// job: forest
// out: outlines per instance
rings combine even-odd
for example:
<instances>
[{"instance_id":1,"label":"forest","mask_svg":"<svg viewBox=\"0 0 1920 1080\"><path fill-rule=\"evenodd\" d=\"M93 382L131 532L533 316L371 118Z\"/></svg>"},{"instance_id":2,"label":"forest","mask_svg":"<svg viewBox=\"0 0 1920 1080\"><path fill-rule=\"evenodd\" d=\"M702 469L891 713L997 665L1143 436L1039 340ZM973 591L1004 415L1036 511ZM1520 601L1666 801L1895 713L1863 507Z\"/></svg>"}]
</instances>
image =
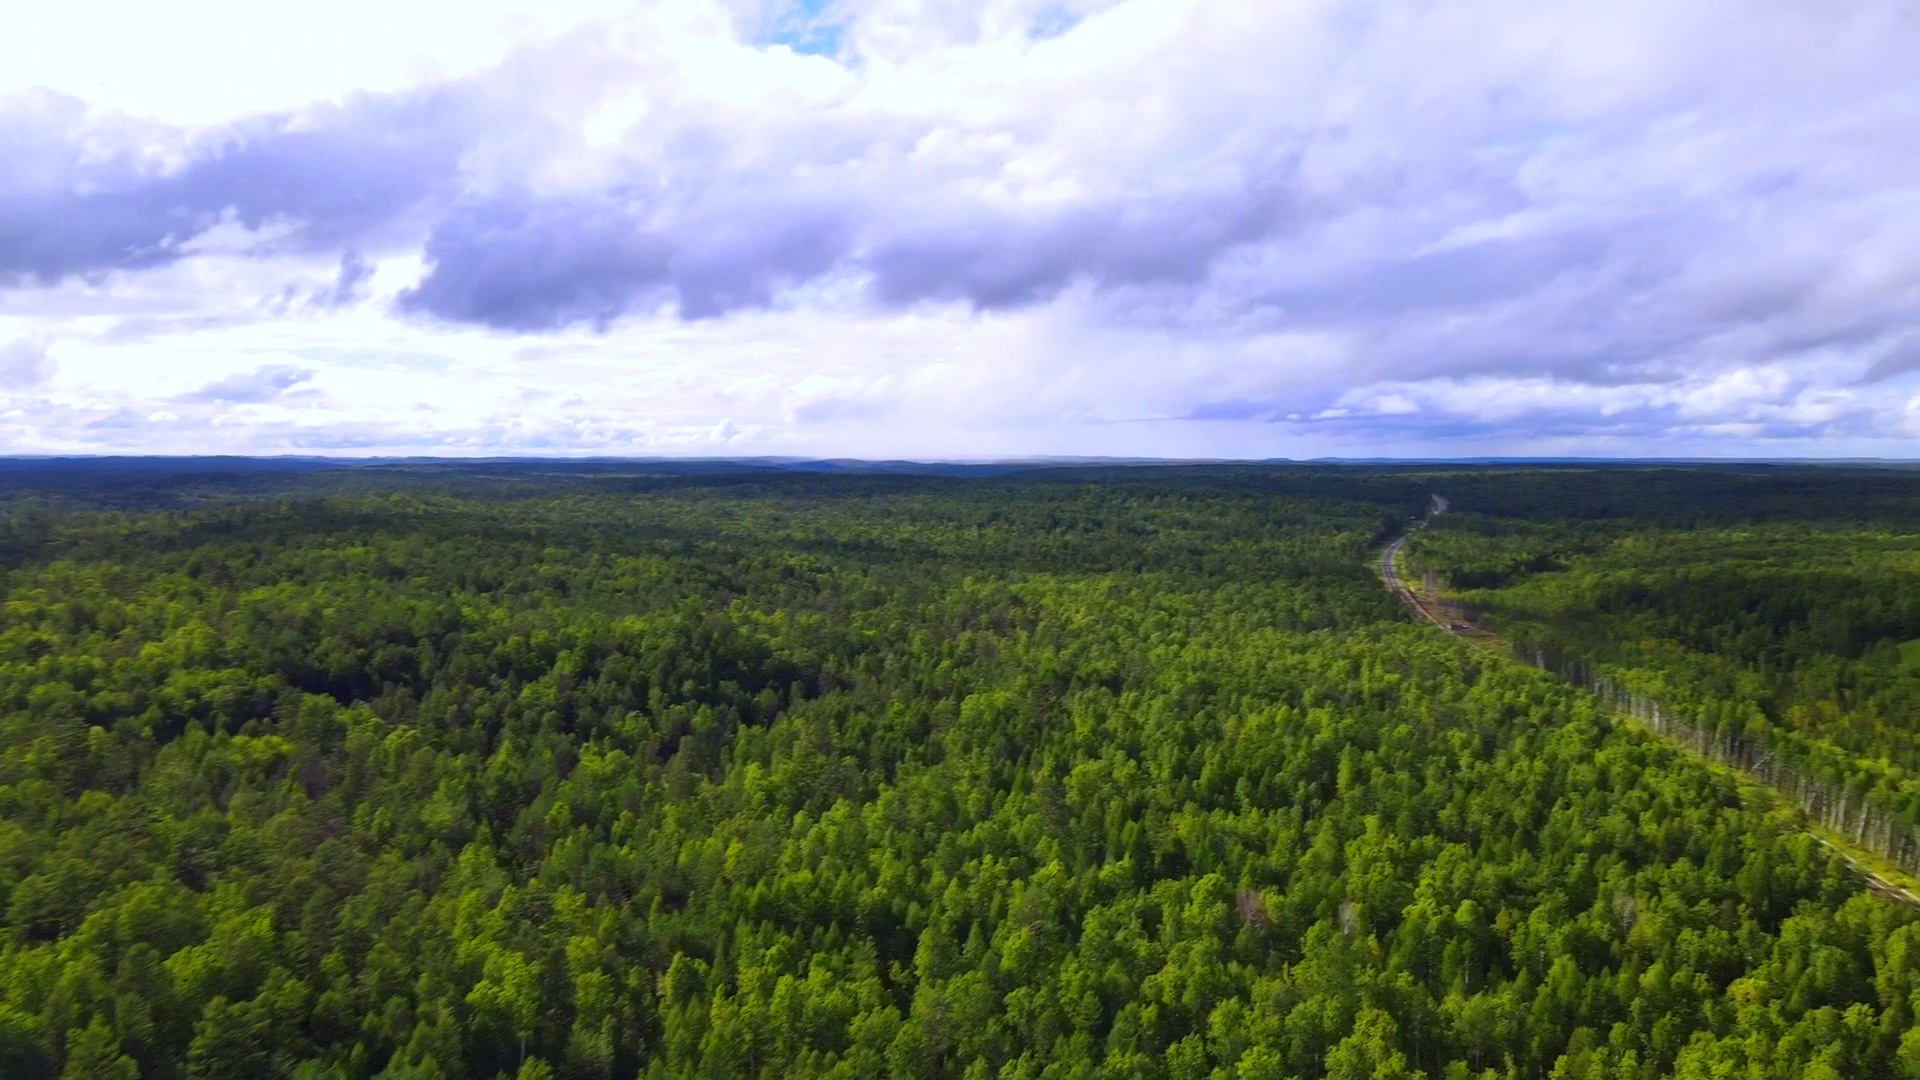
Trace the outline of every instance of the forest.
<instances>
[{"instance_id":1,"label":"forest","mask_svg":"<svg viewBox=\"0 0 1920 1080\"><path fill-rule=\"evenodd\" d=\"M1602 672L1721 732L1763 742L1911 827L1920 667L1920 487L1912 473L1872 468L1275 465L936 471L409 462L357 468L51 463L0 468L0 1075L37 1078L387 1080L682 1077L1596 1080L1920 1076L1920 923L1911 907L1872 893L1791 802L1630 719L1568 672ZM1409 550L1537 667L1471 646L1409 616L1374 573L1379 546L1407 528L1435 492L1453 504Z\"/></svg>"}]
</instances>

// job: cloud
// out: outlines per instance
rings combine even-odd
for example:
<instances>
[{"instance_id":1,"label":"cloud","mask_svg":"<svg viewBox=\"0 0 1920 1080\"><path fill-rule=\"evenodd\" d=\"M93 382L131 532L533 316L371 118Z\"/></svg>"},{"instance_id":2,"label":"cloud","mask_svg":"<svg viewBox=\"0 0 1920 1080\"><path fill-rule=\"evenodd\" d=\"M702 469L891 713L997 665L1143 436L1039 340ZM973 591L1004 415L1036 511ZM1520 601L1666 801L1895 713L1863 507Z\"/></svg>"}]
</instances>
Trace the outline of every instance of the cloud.
<instances>
[{"instance_id":1,"label":"cloud","mask_svg":"<svg viewBox=\"0 0 1920 1080\"><path fill-rule=\"evenodd\" d=\"M1874 361L1858 381L1863 384L1870 385L1920 370L1920 333L1910 333L1892 337L1884 354Z\"/></svg>"},{"instance_id":2,"label":"cloud","mask_svg":"<svg viewBox=\"0 0 1920 1080\"><path fill-rule=\"evenodd\" d=\"M23 337L0 346L0 389L19 391L37 388L50 380L58 368L50 354L46 340L33 337Z\"/></svg>"},{"instance_id":3,"label":"cloud","mask_svg":"<svg viewBox=\"0 0 1920 1080\"><path fill-rule=\"evenodd\" d=\"M555 200L503 200L463 208L436 226L425 247L431 270L418 286L401 294L402 309L511 330L546 330L585 320L603 326L625 312L643 292L668 280L670 249L663 240L651 234L623 207L600 202Z\"/></svg>"},{"instance_id":4,"label":"cloud","mask_svg":"<svg viewBox=\"0 0 1920 1080\"><path fill-rule=\"evenodd\" d=\"M964 208L924 215L903 207L895 235L884 236L864 258L878 296L889 304L958 299L984 310L1047 301L1077 281L1103 288L1137 284L1202 282L1216 259L1236 247L1259 241L1282 227L1285 198L1278 190L1239 190L1227 194L1195 193L1180 197L1128 200L1015 214Z\"/></svg>"},{"instance_id":5,"label":"cloud","mask_svg":"<svg viewBox=\"0 0 1920 1080\"><path fill-rule=\"evenodd\" d=\"M919 22L886 5L765 7L747 21L763 27L844 26L848 67L686 39L653 48L621 37L662 29L659 20L573 34L480 76L249 120L180 144L170 165L142 158L139 136L67 98L26 94L0 111L7 144L39 166L0 191L0 270L20 283L167 263L223 222L277 231L261 248L358 251L420 237L430 273L401 300L405 311L521 332L609 322L670 297L683 318L706 318L773 303L780 292L837 272L864 280L882 306L960 300L979 310L1048 302L1072 286L1164 294L1140 310L1215 313L1225 307L1273 320L1362 326L1383 336L1427 332L1422 319L1472 311L1487 329L1480 340L1448 343L1469 362L1510 363L1515 347L1499 337L1579 330L1552 286L1569 281L1600 306L1671 287L1703 294L1722 287L1696 257L1765 242L1760 223L1813 230L1844 196L1870 197L1920 176L1912 154L1878 154L1879 172L1848 176L1809 157L1860 153L1915 108L1894 86L1841 86L1888 115L1836 126L1823 102L1768 95L1737 104L1757 73L1713 51L1700 13L1660 26L1651 9L1624 9L1628 29L1584 42L1584 8L1553 22L1497 2L1355 22L1331 2L1265 16L1200 14L1165 0L1137 0L1086 16L1045 5L1000 24L942 7ZM697 43L753 90L764 116L714 101L680 59ZM1858 63L1890 52L1860 29L1881 6L1856 4L1824 36ZM1700 295L1689 326L1654 312L1648 350L1712 333L1715 297ZM597 147L578 118L631 98L645 121ZM946 72L937 86L886 63L902 47ZM1544 351L1617 354L1622 342L1589 332ZM1830 266L1774 297L1790 309L1832 276ZM1748 34L1761 43L1804 25L1778 12ZM1426 55L1429 69L1402 70L1408 55Z\"/></svg>"},{"instance_id":6,"label":"cloud","mask_svg":"<svg viewBox=\"0 0 1920 1080\"><path fill-rule=\"evenodd\" d=\"M260 403L275 400L287 391L311 380L316 373L312 370L289 365L266 365L249 372L235 374L212 382L193 392L176 396L173 400L183 403Z\"/></svg>"},{"instance_id":7,"label":"cloud","mask_svg":"<svg viewBox=\"0 0 1920 1080\"><path fill-rule=\"evenodd\" d=\"M55 92L13 93L0 106L0 315L60 337L65 379L97 314L155 340L230 333L248 354L470 353L486 341L540 337L581 382L613 383L628 364L670 368L690 340L732 373L718 390L691 373L656 379L665 428L810 435L957 416L984 427L1160 423L1449 439L1503 430L1587 436L1681 430L1819 439L1899 427L1856 391L1884 383L1898 397L1920 371L1920 143L1920 95L1902 67L1920 48L1920 23L1899 0L1845 0L1826 6L1586 2L1196 4L1179 0L940 2L681 0L531 40L496 65L192 128L131 118ZM281 365L209 383L191 401L265 401L321 370ZM888 388L885 402L800 388L813 370L844 362L844 386ZM625 428L605 417L527 437L562 443ZM1016 356L999 355L1004 327L1024 327Z\"/></svg>"},{"instance_id":8,"label":"cloud","mask_svg":"<svg viewBox=\"0 0 1920 1080\"><path fill-rule=\"evenodd\" d=\"M350 249L342 254L339 266L332 284L314 295L313 301L324 307L338 307L355 302L363 296L365 287L375 272L375 267L365 259L358 250Z\"/></svg>"},{"instance_id":9,"label":"cloud","mask_svg":"<svg viewBox=\"0 0 1920 1080\"><path fill-rule=\"evenodd\" d=\"M649 226L643 208L606 199L543 199L511 197L465 206L436 225L424 247L430 270L420 284L400 295L402 310L510 330L543 331L584 322L603 328L639 304L657 303L671 293L683 318L711 318L741 307L766 307L781 284L805 281L831 268L844 239L832 217L745 205L732 213L691 215L670 231Z\"/></svg>"},{"instance_id":10,"label":"cloud","mask_svg":"<svg viewBox=\"0 0 1920 1080\"><path fill-rule=\"evenodd\" d=\"M194 241L227 222L253 231L284 224L286 235L261 247L267 252L284 246L323 251L376 240L414 207L453 194L459 160L479 128L478 99L461 85L398 95L361 94L344 103L240 122L207 136L162 132L163 153L142 152L141 136L152 138L151 126L92 114L76 99L43 93L16 94L0 101L0 146L31 166L0 173L0 285L49 285L69 276L155 267L189 256Z\"/></svg>"}]
</instances>

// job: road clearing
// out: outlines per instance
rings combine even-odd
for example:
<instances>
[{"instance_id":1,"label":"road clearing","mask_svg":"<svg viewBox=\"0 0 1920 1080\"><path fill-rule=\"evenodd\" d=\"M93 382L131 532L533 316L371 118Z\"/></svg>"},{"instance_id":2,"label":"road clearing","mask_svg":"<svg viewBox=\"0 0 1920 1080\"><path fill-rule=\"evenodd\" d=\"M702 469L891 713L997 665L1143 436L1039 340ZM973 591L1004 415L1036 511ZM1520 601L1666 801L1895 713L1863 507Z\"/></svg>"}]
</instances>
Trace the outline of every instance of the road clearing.
<instances>
[{"instance_id":1,"label":"road clearing","mask_svg":"<svg viewBox=\"0 0 1920 1080\"><path fill-rule=\"evenodd\" d=\"M1746 785L1757 787L1790 808L1802 826L1812 838L1832 851L1863 879L1870 892L1920 909L1920 895L1883 875L1847 846L1829 837L1807 820L1788 796L1735 766L1700 755L1683 743L1667 737L1625 712L1617 712L1633 727L1713 768L1726 769ZM1416 530L1427 528L1433 518L1446 511L1450 505L1445 498L1436 494L1432 495L1429 512L1383 549L1379 563L1379 571L1388 588L1408 606L1439 629L1483 651L1496 652L1489 644L1478 638L1488 636L1485 631L1454 619L1444 619L1404 581L1398 566L1399 555Z\"/></svg>"}]
</instances>

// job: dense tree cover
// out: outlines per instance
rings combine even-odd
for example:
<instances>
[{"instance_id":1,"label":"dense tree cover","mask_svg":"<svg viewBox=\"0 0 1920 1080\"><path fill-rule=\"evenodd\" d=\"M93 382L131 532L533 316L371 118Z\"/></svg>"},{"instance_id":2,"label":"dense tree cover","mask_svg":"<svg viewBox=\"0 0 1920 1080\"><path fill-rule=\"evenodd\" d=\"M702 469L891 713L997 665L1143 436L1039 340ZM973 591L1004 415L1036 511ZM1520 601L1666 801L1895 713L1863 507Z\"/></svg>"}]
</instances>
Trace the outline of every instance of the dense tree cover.
<instances>
[{"instance_id":1,"label":"dense tree cover","mask_svg":"<svg viewBox=\"0 0 1920 1080\"><path fill-rule=\"evenodd\" d=\"M1205 471L980 478L323 478L226 498L206 480L146 504L120 490L103 510L31 493L4 522L0 673L0 1074L54 1077L1342 1077L1920 1076L1920 932L1908 910L1862 893L1847 868L1775 808L1742 802L1728 777L1614 722L1606 707L1548 675L1490 658L1406 619L1370 574L1368 552L1429 486L1414 472Z\"/></svg>"},{"instance_id":2,"label":"dense tree cover","mask_svg":"<svg viewBox=\"0 0 1920 1080\"><path fill-rule=\"evenodd\" d=\"M1441 573L1528 657L1646 698L1734 763L1776 774L1819 814L1909 867L1920 869L1920 728L1920 531L1902 507L1884 503L1820 521L1741 523L1678 530L1647 522L1532 522L1469 512L1448 516L1414 541L1410 558Z\"/></svg>"}]
</instances>

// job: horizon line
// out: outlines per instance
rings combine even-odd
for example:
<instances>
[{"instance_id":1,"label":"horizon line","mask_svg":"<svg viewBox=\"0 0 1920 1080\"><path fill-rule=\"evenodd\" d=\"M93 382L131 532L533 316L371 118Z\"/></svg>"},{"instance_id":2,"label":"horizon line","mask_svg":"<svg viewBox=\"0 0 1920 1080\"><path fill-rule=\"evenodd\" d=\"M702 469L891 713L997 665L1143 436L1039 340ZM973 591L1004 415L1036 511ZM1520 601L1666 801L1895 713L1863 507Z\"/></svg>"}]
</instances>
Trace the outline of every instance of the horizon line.
<instances>
[{"instance_id":1,"label":"horizon line","mask_svg":"<svg viewBox=\"0 0 1920 1080\"><path fill-rule=\"evenodd\" d=\"M1700 456L1527 455L1316 457L1177 457L1085 455L1034 455L991 458L814 456L796 455L626 455L580 454L530 455L494 454L468 456L315 454L25 453L0 453L0 463L121 462L161 463L278 462L344 467L403 464L715 464L879 466L898 465L1001 467L1068 465L1180 465L1449 464L1666 464L1779 465L1788 464L1920 466L1920 457L1805 456L1789 457Z\"/></svg>"}]
</instances>

